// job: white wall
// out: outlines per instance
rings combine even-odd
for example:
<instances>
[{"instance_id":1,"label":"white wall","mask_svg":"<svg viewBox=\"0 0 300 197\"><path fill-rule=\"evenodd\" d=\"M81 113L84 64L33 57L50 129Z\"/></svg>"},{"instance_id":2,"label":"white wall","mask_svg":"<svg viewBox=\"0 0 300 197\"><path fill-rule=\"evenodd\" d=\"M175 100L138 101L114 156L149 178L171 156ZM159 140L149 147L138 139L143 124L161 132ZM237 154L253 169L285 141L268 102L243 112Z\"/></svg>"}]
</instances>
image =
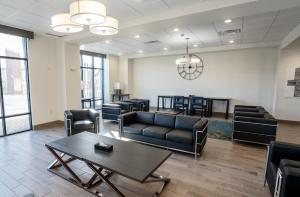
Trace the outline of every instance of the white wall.
<instances>
[{"instance_id":1,"label":"white wall","mask_svg":"<svg viewBox=\"0 0 300 197\"><path fill-rule=\"evenodd\" d=\"M287 83L287 76L294 76L295 68L300 67L300 39L298 39L289 47L280 51L280 59L277 70L277 85L276 92L275 113L277 118L284 120L300 121L300 98L296 98L286 97L285 92L285 87ZM292 78L288 79L291 80Z\"/></svg>"},{"instance_id":2,"label":"white wall","mask_svg":"<svg viewBox=\"0 0 300 197\"><path fill-rule=\"evenodd\" d=\"M37 125L58 120L63 120L63 113L65 109L76 108L80 108L80 62L79 45L64 42L57 39L36 35L34 39L29 41L29 71L31 95L32 115L33 125Z\"/></svg>"},{"instance_id":3,"label":"white wall","mask_svg":"<svg viewBox=\"0 0 300 197\"><path fill-rule=\"evenodd\" d=\"M79 45L77 44L65 43L65 60L64 64L65 68L65 75L66 89L65 87L66 95L66 109L78 109L81 108L81 96L80 94L81 90L80 69L80 52ZM63 115L63 110L66 110L65 109L61 109Z\"/></svg>"},{"instance_id":4,"label":"white wall","mask_svg":"<svg viewBox=\"0 0 300 197\"><path fill-rule=\"evenodd\" d=\"M177 72L175 61L179 56L166 56L134 59L132 64L132 92L135 97L151 99L151 106L156 106L157 99L157 95L188 95L192 94L207 97L227 97L232 98L231 103L230 112L235 104L243 104L260 105L264 106L267 110L272 111L275 79L275 73L277 62L278 48L272 47L270 48L257 48L249 49L207 53L199 54L204 60L205 69L203 73L198 79L190 81L182 79ZM216 111L224 111L224 106L220 103L216 105Z\"/></svg>"},{"instance_id":5,"label":"white wall","mask_svg":"<svg viewBox=\"0 0 300 197\"><path fill-rule=\"evenodd\" d=\"M52 121L57 120L57 112L58 108L57 95L58 78L57 73L56 50L56 40L44 37L36 36L34 40L29 40L29 68L30 86L31 92L32 114L33 125L39 124Z\"/></svg>"},{"instance_id":6,"label":"white wall","mask_svg":"<svg viewBox=\"0 0 300 197\"><path fill-rule=\"evenodd\" d=\"M109 74L108 81L104 82L107 83L109 83L109 87L108 89L109 91L105 93L109 96L106 96L107 99L106 100L108 103L111 99L111 94L112 94L114 89L114 85L115 83L120 81L120 77L119 73L120 69L119 62L119 57L114 55L108 55L107 60L108 58L108 64Z\"/></svg>"}]
</instances>

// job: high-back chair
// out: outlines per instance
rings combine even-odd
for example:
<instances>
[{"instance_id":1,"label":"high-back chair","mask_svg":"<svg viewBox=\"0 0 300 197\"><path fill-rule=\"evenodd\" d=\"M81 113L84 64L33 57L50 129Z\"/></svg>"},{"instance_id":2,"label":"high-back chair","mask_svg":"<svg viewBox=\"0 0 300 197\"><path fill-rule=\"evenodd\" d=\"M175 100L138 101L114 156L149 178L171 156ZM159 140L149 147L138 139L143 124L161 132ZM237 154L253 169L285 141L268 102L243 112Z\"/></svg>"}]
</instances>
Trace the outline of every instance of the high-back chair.
<instances>
[{"instance_id":1,"label":"high-back chair","mask_svg":"<svg viewBox=\"0 0 300 197\"><path fill-rule=\"evenodd\" d=\"M92 109L82 109L78 110L66 110L64 113L64 121L65 129L67 136L70 136L81 132L86 131L94 133L98 133L100 131L99 128L100 121L99 117L99 113L96 110Z\"/></svg>"},{"instance_id":2,"label":"high-back chair","mask_svg":"<svg viewBox=\"0 0 300 197\"><path fill-rule=\"evenodd\" d=\"M195 115L196 113L196 111L200 111L201 115L201 116L205 116L204 115L207 111L207 103L206 103L204 98L199 96L192 96L194 95L190 96L190 110L189 110L191 115Z\"/></svg>"},{"instance_id":3,"label":"high-back chair","mask_svg":"<svg viewBox=\"0 0 300 197\"><path fill-rule=\"evenodd\" d=\"M183 96L174 96L173 99L173 109L177 111L181 111L184 112L188 109L189 103L189 99Z\"/></svg>"}]
</instances>

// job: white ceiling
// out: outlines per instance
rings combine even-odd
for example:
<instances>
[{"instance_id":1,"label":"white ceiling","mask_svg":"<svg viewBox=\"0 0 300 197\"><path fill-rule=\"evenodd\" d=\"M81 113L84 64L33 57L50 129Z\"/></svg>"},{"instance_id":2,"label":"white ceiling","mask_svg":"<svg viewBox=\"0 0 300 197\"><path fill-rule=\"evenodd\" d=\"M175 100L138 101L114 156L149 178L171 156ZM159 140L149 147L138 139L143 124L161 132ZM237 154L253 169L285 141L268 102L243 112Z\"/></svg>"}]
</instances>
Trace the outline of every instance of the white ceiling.
<instances>
[{"instance_id":1,"label":"white ceiling","mask_svg":"<svg viewBox=\"0 0 300 197\"><path fill-rule=\"evenodd\" d=\"M179 50L185 46L185 40L179 36L183 33L190 38L191 46L198 43L198 47L206 47L228 45L229 40L235 40L235 44L246 43L258 43L272 41L281 41L300 21L300 0L185 0L101 0L107 7L108 15L115 17L120 20L120 33L114 36L106 37L90 34L87 29L83 32L71 35L64 35L52 31L50 25L52 15L62 12L68 12L68 5L75 0L0 0L0 23L26 29L31 30L39 34L44 34L48 33L63 36L66 41L80 43L83 49L104 53L130 55L137 54L139 49L146 53L152 53L162 51L167 46L168 51ZM237 28L241 29L241 34L230 36L220 36L218 32ZM156 40L161 42L157 44L145 44L144 42ZM225 18L230 18L234 21L229 24L224 24ZM181 30L178 32L172 32L175 27ZM139 39L134 38L136 34L140 35ZM109 44L105 44L105 40L110 40Z\"/></svg>"}]
</instances>

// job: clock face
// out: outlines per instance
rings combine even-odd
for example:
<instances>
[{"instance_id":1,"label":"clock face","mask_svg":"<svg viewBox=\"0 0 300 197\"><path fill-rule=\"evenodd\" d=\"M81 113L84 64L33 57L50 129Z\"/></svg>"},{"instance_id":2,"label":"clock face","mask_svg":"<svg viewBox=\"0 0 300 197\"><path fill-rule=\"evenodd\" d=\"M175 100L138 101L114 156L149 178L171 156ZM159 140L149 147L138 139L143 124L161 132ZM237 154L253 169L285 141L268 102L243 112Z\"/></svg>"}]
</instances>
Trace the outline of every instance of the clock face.
<instances>
[{"instance_id":1,"label":"clock face","mask_svg":"<svg viewBox=\"0 0 300 197\"><path fill-rule=\"evenodd\" d=\"M189 64L181 63L183 64L178 64L177 67L178 72L181 77L187 80L193 80L197 78L202 74L204 67L203 60L197 56L193 55L189 58L198 58L199 60L200 61L196 61Z\"/></svg>"}]
</instances>

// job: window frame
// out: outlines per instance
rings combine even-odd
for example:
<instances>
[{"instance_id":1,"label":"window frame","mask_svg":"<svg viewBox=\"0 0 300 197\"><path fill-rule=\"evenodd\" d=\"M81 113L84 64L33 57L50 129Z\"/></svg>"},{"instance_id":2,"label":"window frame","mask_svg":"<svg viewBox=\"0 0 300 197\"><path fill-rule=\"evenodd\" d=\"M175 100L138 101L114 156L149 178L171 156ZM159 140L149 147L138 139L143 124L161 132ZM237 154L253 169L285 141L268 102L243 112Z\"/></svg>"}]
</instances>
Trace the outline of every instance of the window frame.
<instances>
[{"instance_id":1,"label":"window frame","mask_svg":"<svg viewBox=\"0 0 300 197\"><path fill-rule=\"evenodd\" d=\"M3 129L3 135L0 135L0 137L3 137L20 133L32 130L33 129L32 120L31 98L30 89L30 80L29 75L30 75L29 71L28 56L28 38L24 37L22 37L22 39L25 57L22 58L18 57L4 56L0 56L0 59L4 59L19 60L24 61L26 76L25 74L26 79L27 91L28 111L28 112L10 115L5 115L4 96L3 90L2 71L0 66L0 100L1 110L0 119ZM7 133L6 120L6 119L16 117L25 116L28 115L29 117L29 129L24 130L11 133ZM8 34L6 35L10 35L12 34Z\"/></svg>"},{"instance_id":2,"label":"window frame","mask_svg":"<svg viewBox=\"0 0 300 197\"><path fill-rule=\"evenodd\" d=\"M96 108L96 102L98 101L102 101L103 104L104 100L104 81L105 83L104 76L104 67L106 55L103 54L86 51L81 50L80 53L80 79L82 82L83 78L83 69L93 70L92 71L92 97L90 98L84 98L83 91L82 89L81 92L81 100L84 99L91 99L91 104L90 108L99 109L101 109L101 106L100 108ZM101 87L102 89L101 93L101 97L95 97L95 72L96 70L100 70L101 72ZM92 58L91 67L87 66L83 66L83 56L88 56ZM95 58L101 58L101 65L103 65L99 68L95 67ZM85 103L81 102L81 107L83 108L85 107Z\"/></svg>"}]
</instances>

